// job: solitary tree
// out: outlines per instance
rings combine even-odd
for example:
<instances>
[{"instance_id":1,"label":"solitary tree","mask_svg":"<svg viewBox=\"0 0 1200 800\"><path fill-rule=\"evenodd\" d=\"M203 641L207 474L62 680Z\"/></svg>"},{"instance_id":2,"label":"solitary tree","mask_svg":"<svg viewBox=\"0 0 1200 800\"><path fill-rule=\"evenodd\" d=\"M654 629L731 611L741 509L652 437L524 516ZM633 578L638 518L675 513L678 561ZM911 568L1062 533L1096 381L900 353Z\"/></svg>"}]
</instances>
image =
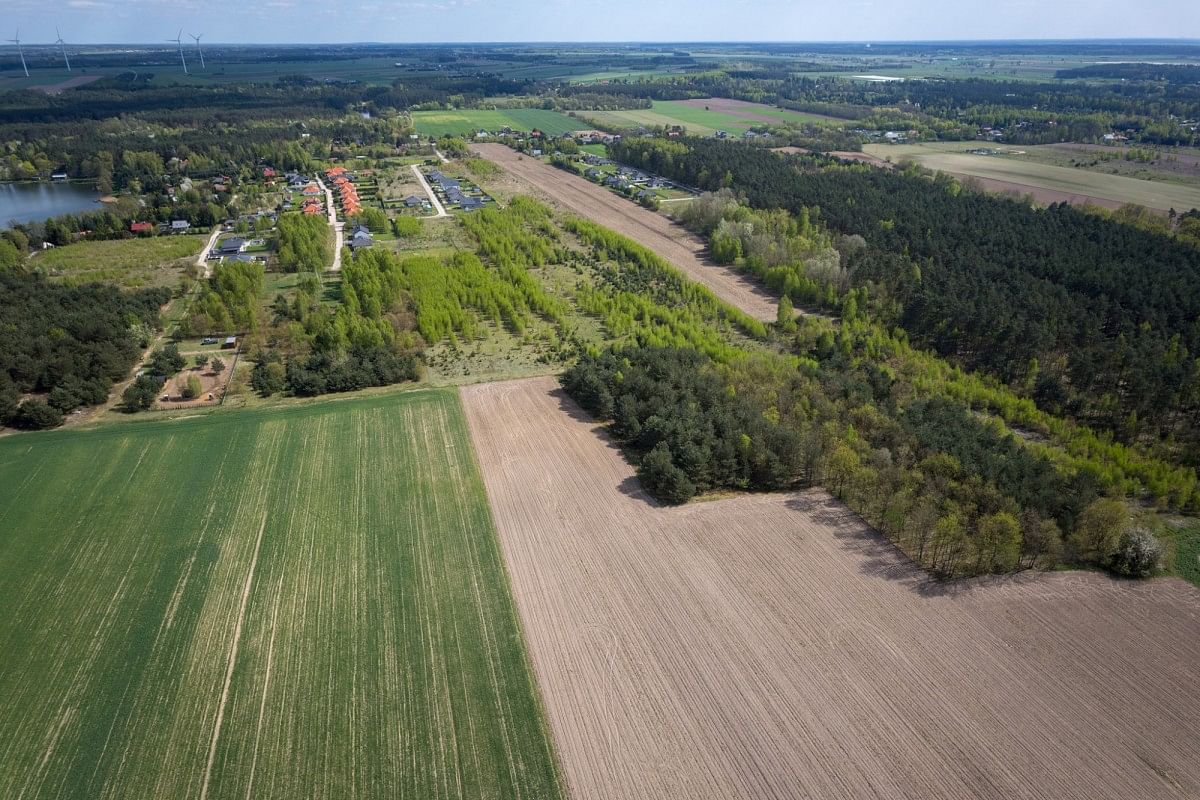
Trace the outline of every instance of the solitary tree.
<instances>
[{"instance_id":1,"label":"solitary tree","mask_svg":"<svg viewBox=\"0 0 1200 800\"><path fill-rule=\"evenodd\" d=\"M1087 507L1080 515L1076 522L1070 541L1078 560L1099 564L1106 563L1117 548L1120 541L1121 534L1128 523L1128 509L1122 501L1109 498L1099 498Z\"/></svg>"},{"instance_id":2,"label":"solitary tree","mask_svg":"<svg viewBox=\"0 0 1200 800\"><path fill-rule=\"evenodd\" d=\"M225 362L220 358L214 356L210 362L211 371L215 374L219 374L223 372L226 366Z\"/></svg>"},{"instance_id":3,"label":"solitary tree","mask_svg":"<svg viewBox=\"0 0 1200 800\"><path fill-rule=\"evenodd\" d=\"M795 332L797 328L794 307L789 297L785 294L779 301L777 313L777 322L780 329L785 333L791 333Z\"/></svg>"}]
</instances>

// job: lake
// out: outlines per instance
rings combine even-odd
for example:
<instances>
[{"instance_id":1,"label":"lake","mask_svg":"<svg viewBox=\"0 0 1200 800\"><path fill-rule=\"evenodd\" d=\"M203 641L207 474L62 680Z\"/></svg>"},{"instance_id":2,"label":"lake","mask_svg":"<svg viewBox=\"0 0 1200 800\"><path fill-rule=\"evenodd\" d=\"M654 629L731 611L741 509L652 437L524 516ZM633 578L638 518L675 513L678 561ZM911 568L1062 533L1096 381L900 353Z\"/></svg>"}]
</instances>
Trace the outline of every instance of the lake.
<instances>
[{"instance_id":1,"label":"lake","mask_svg":"<svg viewBox=\"0 0 1200 800\"><path fill-rule=\"evenodd\" d=\"M99 195L90 185L65 183L0 183L0 228L8 227L12 221L23 223L37 221L63 214L100 210L104 207L97 202Z\"/></svg>"}]
</instances>

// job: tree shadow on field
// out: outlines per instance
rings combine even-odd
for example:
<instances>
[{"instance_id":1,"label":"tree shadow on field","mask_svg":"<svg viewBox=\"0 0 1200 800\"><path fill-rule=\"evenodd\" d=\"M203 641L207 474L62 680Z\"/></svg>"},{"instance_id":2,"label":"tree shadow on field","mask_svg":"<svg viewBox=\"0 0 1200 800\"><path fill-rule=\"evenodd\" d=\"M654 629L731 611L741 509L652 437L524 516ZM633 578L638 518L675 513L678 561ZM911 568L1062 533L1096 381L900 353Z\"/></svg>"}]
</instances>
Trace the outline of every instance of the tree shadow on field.
<instances>
[{"instance_id":1,"label":"tree shadow on field","mask_svg":"<svg viewBox=\"0 0 1200 800\"><path fill-rule=\"evenodd\" d=\"M893 582L923 597L938 597L956 594L968 588L963 581L942 582L930 575L888 539L865 522L861 517L839 501L822 491L809 491L794 496L785 503L787 508L807 514L813 521L828 528L833 538L854 562L859 573L869 579L881 579Z\"/></svg>"},{"instance_id":2,"label":"tree shadow on field","mask_svg":"<svg viewBox=\"0 0 1200 800\"><path fill-rule=\"evenodd\" d=\"M560 410L573 420L588 424L590 428L590 433L595 436L602 446L616 452L626 464L635 467L636 459L613 439L607 427L582 408L560 387L555 387L549 394L557 400ZM646 492L635 475L629 475L614 488L619 492L632 499L643 503L652 508L660 508L661 504L656 501ZM597 491L603 491L603 487L597 487Z\"/></svg>"}]
</instances>

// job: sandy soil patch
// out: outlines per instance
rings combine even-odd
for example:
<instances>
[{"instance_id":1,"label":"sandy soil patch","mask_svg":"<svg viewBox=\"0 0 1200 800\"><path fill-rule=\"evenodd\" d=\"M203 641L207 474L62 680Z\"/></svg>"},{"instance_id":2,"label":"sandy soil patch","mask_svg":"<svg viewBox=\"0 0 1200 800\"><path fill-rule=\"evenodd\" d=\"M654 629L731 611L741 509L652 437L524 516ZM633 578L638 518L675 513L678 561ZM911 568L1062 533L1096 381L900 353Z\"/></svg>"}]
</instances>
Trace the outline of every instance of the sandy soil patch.
<instances>
[{"instance_id":1,"label":"sandy soil patch","mask_svg":"<svg viewBox=\"0 0 1200 800\"><path fill-rule=\"evenodd\" d=\"M1200 796L1200 693L1193 691L1200 650L1200 593L1178 579L1122 584L1092 573L1061 573L990 580L949 588L932 583L852 514L822 493L747 496L672 509L649 503L620 454L549 378L465 387L461 392L528 643L568 786L574 798L661 800L680 798L910 798L923 800L975 798L1194 798Z\"/></svg>"},{"instance_id":2,"label":"sandy soil patch","mask_svg":"<svg viewBox=\"0 0 1200 800\"><path fill-rule=\"evenodd\" d=\"M224 369L218 374L207 366L203 370L193 367L187 367L166 383L159 396L170 396L168 401L159 400L154 407L159 410L174 410L219 405L222 398L233 375L236 363L236 354L232 351L224 351L216 356L224 362ZM196 398L189 400L183 398L182 393L187 378L192 375L199 377L203 389Z\"/></svg>"},{"instance_id":3,"label":"sandy soil patch","mask_svg":"<svg viewBox=\"0 0 1200 800\"><path fill-rule=\"evenodd\" d=\"M775 321L778 300L752 280L714 263L707 258L705 244L696 236L659 215L582 178L520 154L502 144L472 144L472 150L502 167L554 204L633 239L656 252L691 278L705 285L723 300L760 320Z\"/></svg>"}]
</instances>

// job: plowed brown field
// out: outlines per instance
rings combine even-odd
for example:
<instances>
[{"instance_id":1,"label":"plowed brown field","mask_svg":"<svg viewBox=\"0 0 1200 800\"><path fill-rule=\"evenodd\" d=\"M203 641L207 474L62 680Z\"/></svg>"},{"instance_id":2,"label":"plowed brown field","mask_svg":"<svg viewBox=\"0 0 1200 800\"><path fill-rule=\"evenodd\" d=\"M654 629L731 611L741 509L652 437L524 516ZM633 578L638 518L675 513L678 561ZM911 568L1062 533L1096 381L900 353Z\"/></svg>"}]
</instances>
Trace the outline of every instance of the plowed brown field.
<instances>
[{"instance_id":1,"label":"plowed brown field","mask_svg":"<svg viewBox=\"0 0 1200 800\"><path fill-rule=\"evenodd\" d=\"M472 144L472 150L499 165L552 202L579 216L584 217L637 241L655 252L696 281L705 285L723 300L760 320L772 321L776 320L778 299L770 295L753 280L712 262L706 256L704 243L694 235L660 215L584 179L518 153L502 144Z\"/></svg>"},{"instance_id":2,"label":"plowed brown field","mask_svg":"<svg viewBox=\"0 0 1200 800\"><path fill-rule=\"evenodd\" d=\"M933 584L845 508L820 493L749 496L670 509L648 502L622 456L549 378L465 387L462 395L536 672L567 782L575 799L918 798L1182 799L1200 797L1200 592L1175 579L1122 584L1092 573L1059 573L990 580L953 588Z\"/></svg>"}]
</instances>

